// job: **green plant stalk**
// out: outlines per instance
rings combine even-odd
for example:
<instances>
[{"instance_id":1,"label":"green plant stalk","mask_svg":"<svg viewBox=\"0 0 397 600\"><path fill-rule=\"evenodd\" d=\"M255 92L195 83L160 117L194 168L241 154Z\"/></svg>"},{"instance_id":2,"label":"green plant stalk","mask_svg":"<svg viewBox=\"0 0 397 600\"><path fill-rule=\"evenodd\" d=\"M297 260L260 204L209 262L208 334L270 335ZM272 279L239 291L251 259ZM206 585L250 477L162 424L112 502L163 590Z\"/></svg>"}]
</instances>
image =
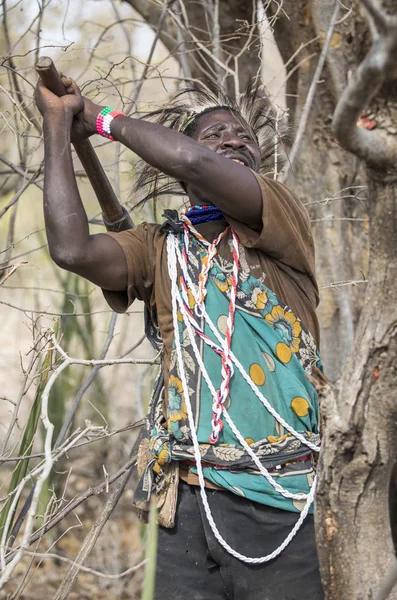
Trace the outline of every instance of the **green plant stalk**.
<instances>
[{"instance_id":1,"label":"green plant stalk","mask_svg":"<svg viewBox=\"0 0 397 600\"><path fill-rule=\"evenodd\" d=\"M19 456L24 456L30 454L32 448L40 417L42 400L42 394L49 377L53 350L48 350L42 366L40 379L29 415L19 450ZM29 459L19 460L12 475L8 493L12 493L25 476L28 468ZM12 502L8 500L2 509L0 515L0 535L1 535L7 519ZM11 531L18 503L17 503L14 509L7 534Z\"/></svg>"},{"instance_id":2,"label":"green plant stalk","mask_svg":"<svg viewBox=\"0 0 397 600\"><path fill-rule=\"evenodd\" d=\"M50 420L54 427L53 438L53 445L57 438L65 417L65 403L66 399L74 394L74 390L80 383L79 377L80 373L76 370L77 378L71 378L70 374L64 372L58 377L53 386L51 392L51 401L48 407L48 415ZM69 353L74 338L77 334L76 317L69 317L63 316L60 318L58 331L61 336L61 340L62 346L65 352ZM42 488L39 499L38 510L39 514L44 515L47 509L57 487L59 478L55 471L52 470L48 477L47 484ZM70 312L74 297L67 292L72 288L76 276L69 272L63 277L54 266L57 277L64 294L60 310L61 313L65 313ZM41 526L43 522L40 517L36 522L37 527ZM44 442L45 434L44 429L42 429L42 437Z\"/></svg>"},{"instance_id":3,"label":"green plant stalk","mask_svg":"<svg viewBox=\"0 0 397 600\"><path fill-rule=\"evenodd\" d=\"M156 502L152 500L150 508L150 513L147 534L148 532L148 537L146 551L146 561L143 586L142 600L153 600L155 591L155 579L157 555L158 535L157 512L157 507Z\"/></svg>"}]
</instances>

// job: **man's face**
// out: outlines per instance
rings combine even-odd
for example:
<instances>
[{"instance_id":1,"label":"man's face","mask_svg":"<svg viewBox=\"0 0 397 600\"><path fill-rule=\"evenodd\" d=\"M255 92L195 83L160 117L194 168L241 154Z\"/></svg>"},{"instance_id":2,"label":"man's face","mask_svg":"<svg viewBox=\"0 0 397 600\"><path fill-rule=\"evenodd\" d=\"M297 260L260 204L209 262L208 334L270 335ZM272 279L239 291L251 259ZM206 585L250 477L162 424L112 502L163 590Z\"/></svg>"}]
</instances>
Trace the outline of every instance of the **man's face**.
<instances>
[{"instance_id":1,"label":"man's face","mask_svg":"<svg viewBox=\"0 0 397 600\"><path fill-rule=\"evenodd\" d=\"M256 141L249 132L249 128L244 122L242 118L236 117L230 110L224 109L218 109L210 112L198 117L197 125L192 137L201 144L220 154L225 157L240 163L258 172L261 164L260 150Z\"/></svg>"}]
</instances>

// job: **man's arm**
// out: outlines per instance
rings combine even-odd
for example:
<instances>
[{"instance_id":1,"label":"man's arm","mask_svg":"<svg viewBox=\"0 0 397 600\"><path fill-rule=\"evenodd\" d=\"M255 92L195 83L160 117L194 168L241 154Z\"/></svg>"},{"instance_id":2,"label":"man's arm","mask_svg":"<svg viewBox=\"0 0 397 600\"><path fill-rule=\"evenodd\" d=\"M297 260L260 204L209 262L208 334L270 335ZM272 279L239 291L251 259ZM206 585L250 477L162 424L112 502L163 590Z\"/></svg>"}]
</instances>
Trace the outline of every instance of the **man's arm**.
<instances>
[{"instance_id":1,"label":"man's arm","mask_svg":"<svg viewBox=\"0 0 397 600\"><path fill-rule=\"evenodd\" d=\"M74 115L83 108L83 100L74 87L65 97L58 98L39 83L36 94L36 101L44 118L45 162L44 189L44 215L50 255L59 266L83 276L99 286L115 291L127 289L127 265L121 248L111 237L103 234L90 235L87 217L79 193L73 167L70 139L71 127Z\"/></svg>"},{"instance_id":2,"label":"man's arm","mask_svg":"<svg viewBox=\"0 0 397 600\"><path fill-rule=\"evenodd\" d=\"M254 175L249 169L226 158L185 135L162 126L142 120L119 117L112 122L111 130L114 137L135 152L145 161L178 180L188 183L198 189L205 198L236 220L254 228L261 224L262 198L259 187Z\"/></svg>"},{"instance_id":3,"label":"man's arm","mask_svg":"<svg viewBox=\"0 0 397 600\"><path fill-rule=\"evenodd\" d=\"M190 184L199 190L205 198L236 220L256 229L261 226L262 204L262 195L255 177L248 168L225 158L187 136L160 125L142 120L121 116L111 122L111 131L115 139L139 155L143 160L171 177ZM96 117L103 108L84 98L84 119L87 136L96 133Z\"/></svg>"}]
</instances>

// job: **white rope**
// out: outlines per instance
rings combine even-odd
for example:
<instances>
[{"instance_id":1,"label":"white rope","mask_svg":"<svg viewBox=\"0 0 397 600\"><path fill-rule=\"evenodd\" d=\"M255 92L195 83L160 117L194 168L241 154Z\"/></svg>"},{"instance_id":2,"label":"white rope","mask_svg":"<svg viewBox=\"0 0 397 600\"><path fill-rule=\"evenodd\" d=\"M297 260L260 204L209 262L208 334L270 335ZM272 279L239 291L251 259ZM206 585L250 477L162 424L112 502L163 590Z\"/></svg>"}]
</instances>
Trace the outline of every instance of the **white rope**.
<instances>
[{"instance_id":1,"label":"white rope","mask_svg":"<svg viewBox=\"0 0 397 600\"><path fill-rule=\"evenodd\" d=\"M231 350L230 352L230 357L240 372L243 377L259 399L271 415L288 431L297 439L302 443L311 449L316 452L320 452L320 446L315 445L298 432L284 420L270 404L249 376L240 362ZM196 292L195 287L187 270L181 255L177 241L174 241L174 251L178 257L179 266L183 269L185 279L188 283L193 295L196 301ZM202 305L202 315L220 344L223 345L223 339L213 322L209 316L204 305Z\"/></svg>"},{"instance_id":2,"label":"white rope","mask_svg":"<svg viewBox=\"0 0 397 600\"><path fill-rule=\"evenodd\" d=\"M221 356L221 383L219 388L213 396L212 411L213 417L211 421L212 428L209 440L211 444L217 443L223 424L222 419L224 404L229 394L230 381L234 373L233 365L230 356L230 351L233 334L234 319L236 304L239 262L239 245L236 233L232 229L233 257L232 282L230 295L225 337L218 348ZM202 265L195 301L194 313L200 318L207 292L206 285L213 261L218 251L218 246L230 228L225 228L211 244L194 228L189 220L184 215L183 220L185 224L183 241L184 245L184 265L187 270L190 235L193 234L202 244L208 248L206 260ZM198 333L204 337L204 332L199 328L195 317L189 315L190 320ZM188 295L184 285L182 285L182 294L187 306L189 306ZM215 349L215 346L207 336L205 336L207 344Z\"/></svg>"},{"instance_id":3,"label":"white rope","mask_svg":"<svg viewBox=\"0 0 397 600\"><path fill-rule=\"evenodd\" d=\"M290 492L277 483L275 479L271 476L269 472L262 464L251 448L238 430L231 418L226 409L224 407L223 413L234 434L240 443L251 457L262 474L273 487L278 492L285 497L296 500L305 500L308 498L308 494L300 493L294 494ZM187 318L187 313L178 289L177 292L177 300L185 320L186 327L192 346L195 357L210 391L212 395L216 394L215 388L209 376L200 354L196 341L194 338L193 329Z\"/></svg>"},{"instance_id":4,"label":"white rope","mask_svg":"<svg viewBox=\"0 0 397 600\"><path fill-rule=\"evenodd\" d=\"M231 547L221 535L212 516L205 490L205 484L201 460L200 447L197 436L192 408L190 401L187 382L184 367L181 344L178 331L178 296L179 292L177 284L177 248L178 242L175 236L170 233L167 237L168 269L171 281L172 307L173 323L175 335L175 345L180 376L182 381L183 393L190 426L196 465L200 486L200 493L207 519L214 534L217 540L228 553L245 563L252 564L261 564L272 560L282 552L291 541L299 529L308 513L309 509L314 497L315 489L315 481L308 495L306 504L294 526L282 544L271 553L265 556L257 558L248 557L238 552Z\"/></svg>"}]
</instances>

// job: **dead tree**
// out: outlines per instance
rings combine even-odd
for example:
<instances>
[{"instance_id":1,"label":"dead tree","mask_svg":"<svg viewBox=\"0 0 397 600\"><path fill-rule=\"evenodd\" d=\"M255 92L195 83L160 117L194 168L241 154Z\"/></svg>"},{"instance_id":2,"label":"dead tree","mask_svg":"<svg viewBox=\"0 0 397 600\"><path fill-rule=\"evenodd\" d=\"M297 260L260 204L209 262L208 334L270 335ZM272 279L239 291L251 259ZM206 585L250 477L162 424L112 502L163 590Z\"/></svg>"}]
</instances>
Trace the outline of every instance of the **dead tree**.
<instances>
[{"instance_id":1,"label":"dead tree","mask_svg":"<svg viewBox=\"0 0 397 600\"><path fill-rule=\"evenodd\" d=\"M370 221L370 259L369 282L351 356L341 379L339 388L327 396L322 407L325 424L317 498L316 522L322 575L327 599L337 600L397 598L397 589L390 591L397 577L397 568L389 508L390 484L397 454L397 401L396 386L397 364L397 179L397 130L385 129L380 126L370 130L356 125L363 110L375 112L374 122L382 122L386 115L397 123L397 1L387 2L392 16L374 0L364 0L373 39L372 46L354 74L338 103L333 120L335 134L342 146L361 159L365 165L369 191L368 210Z\"/></svg>"}]
</instances>

